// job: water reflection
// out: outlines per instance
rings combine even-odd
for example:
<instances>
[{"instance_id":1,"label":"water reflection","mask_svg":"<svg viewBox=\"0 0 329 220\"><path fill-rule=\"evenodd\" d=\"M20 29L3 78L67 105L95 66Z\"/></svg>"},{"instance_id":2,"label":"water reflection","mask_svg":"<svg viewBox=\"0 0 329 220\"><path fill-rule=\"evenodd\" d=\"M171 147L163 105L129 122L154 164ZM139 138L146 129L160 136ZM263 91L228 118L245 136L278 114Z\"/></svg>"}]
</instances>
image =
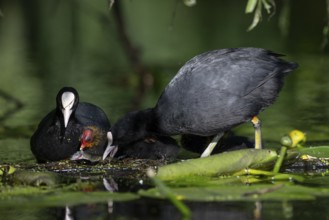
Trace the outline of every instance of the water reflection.
<instances>
[{"instance_id":1,"label":"water reflection","mask_svg":"<svg viewBox=\"0 0 329 220\"><path fill-rule=\"evenodd\" d=\"M68 211L71 220L84 219L93 219L97 218L102 219L161 219L165 220L170 219L182 219L181 215L172 205L165 201L143 199L138 201L128 202L115 202L113 206L113 212L107 212L105 204L96 204L71 207ZM193 212L193 217L190 219L207 219L211 220L220 219L261 219L259 218L254 218L254 209L255 207L253 203L247 203L243 205L238 205L218 203L187 203Z\"/></svg>"},{"instance_id":2,"label":"water reflection","mask_svg":"<svg viewBox=\"0 0 329 220\"><path fill-rule=\"evenodd\" d=\"M107 203L101 204L88 204L73 206L65 206L65 214L64 218L59 217L61 218L60 219L70 220L83 219L95 219L95 218L111 216L113 213L114 208L114 204L113 200L108 200ZM103 178L103 186L107 191L112 192L117 192L118 190L118 186L116 182L111 178L107 179L108 178Z\"/></svg>"},{"instance_id":3,"label":"water reflection","mask_svg":"<svg viewBox=\"0 0 329 220\"><path fill-rule=\"evenodd\" d=\"M326 201L321 199L310 202L260 202L256 203L252 202L240 202L239 204L230 202L191 202L187 204L192 211L192 220L202 219L213 220L222 219L235 220L252 219L256 220L265 219L311 219L327 219L329 212L326 208ZM183 218L172 205L165 201L154 200L150 199L141 199L141 200L126 202L115 202L113 206L113 211L109 212L107 204L90 204L68 207L70 208L60 208L46 209L40 217L40 219L68 219L72 220L93 219L142 219L161 219L165 220L170 219L174 220ZM28 211L19 212L28 217ZM320 211L313 211L315 210L322 210Z\"/></svg>"}]
</instances>

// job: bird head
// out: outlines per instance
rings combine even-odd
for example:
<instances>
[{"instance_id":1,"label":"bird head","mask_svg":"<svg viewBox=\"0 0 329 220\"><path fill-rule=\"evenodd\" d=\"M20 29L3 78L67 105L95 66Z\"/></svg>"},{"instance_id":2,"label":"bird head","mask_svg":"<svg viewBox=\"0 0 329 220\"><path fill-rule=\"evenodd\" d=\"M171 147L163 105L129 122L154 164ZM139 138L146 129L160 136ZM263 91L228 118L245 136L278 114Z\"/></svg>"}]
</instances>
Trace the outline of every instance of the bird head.
<instances>
[{"instance_id":1,"label":"bird head","mask_svg":"<svg viewBox=\"0 0 329 220\"><path fill-rule=\"evenodd\" d=\"M64 127L66 128L68 124L70 117L77 107L79 102L79 97L78 93L74 88L70 87L64 87L58 92L56 100L57 102L57 109L59 109L63 115L64 123Z\"/></svg>"},{"instance_id":2,"label":"bird head","mask_svg":"<svg viewBox=\"0 0 329 220\"><path fill-rule=\"evenodd\" d=\"M113 141L112 133L110 132L106 132L94 126L89 126L84 128L80 139L80 152L84 152L88 151L88 153L93 154L102 154L102 159L105 160L107 156L114 157L118 149L117 145L112 145Z\"/></svg>"},{"instance_id":3,"label":"bird head","mask_svg":"<svg viewBox=\"0 0 329 220\"><path fill-rule=\"evenodd\" d=\"M101 130L94 126L89 126L84 128L82 134L80 138L80 150L83 150L90 149L99 145L100 144L103 133Z\"/></svg>"}]
</instances>

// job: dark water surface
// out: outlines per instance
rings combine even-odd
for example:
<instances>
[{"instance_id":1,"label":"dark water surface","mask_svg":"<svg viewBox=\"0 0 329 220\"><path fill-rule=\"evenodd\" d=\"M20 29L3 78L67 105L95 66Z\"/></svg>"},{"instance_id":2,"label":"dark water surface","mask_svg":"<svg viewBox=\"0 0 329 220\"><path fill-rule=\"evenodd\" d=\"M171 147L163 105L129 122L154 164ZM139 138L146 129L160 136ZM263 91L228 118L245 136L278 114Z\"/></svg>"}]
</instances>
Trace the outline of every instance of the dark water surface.
<instances>
[{"instance_id":1,"label":"dark water surface","mask_svg":"<svg viewBox=\"0 0 329 220\"><path fill-rule=\"evenodd\" d=\"M182 219L180 215L175 208L165 201L161 201L146 199L129 202L116 202L108 204L89 204L72 207L30 208L21 207L5 208L0 208L2 215L8 219L15 219L19 218L26 219L64 219L70 213L73 219L164 219ZM310 202L261 202L257 204L249 202L244 202L234 203L230 202L220 203L219 202L205 203L192 202L187 204L193 211L193 215L192 219L227 219L232 220L241 219L326 219L328 215L327 204L327 200L318 200ZM259 218L255 214L256 206L261 206L262 208Z\"/></svg>"}]
</instances>

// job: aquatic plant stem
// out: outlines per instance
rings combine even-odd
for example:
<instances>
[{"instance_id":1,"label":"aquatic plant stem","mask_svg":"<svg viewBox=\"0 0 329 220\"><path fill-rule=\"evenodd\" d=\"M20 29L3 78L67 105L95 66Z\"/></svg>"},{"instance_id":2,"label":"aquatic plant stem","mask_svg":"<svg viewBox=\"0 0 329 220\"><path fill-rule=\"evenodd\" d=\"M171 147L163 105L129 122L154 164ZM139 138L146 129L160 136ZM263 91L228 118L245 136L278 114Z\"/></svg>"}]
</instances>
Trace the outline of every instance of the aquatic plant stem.
<instances>
[{"instance_id":1,"label":"aquatic plant stem","mask_svg":"<svg viewBox=\"0 0 329 220\"><path fill-rule=\"evenodd\" d=\"M191 215L191 211L190 210L182 201L178 200L175 194L173 193L172 192L169 187L166 186L160 179L155 176L155 172L153 169L149 168L147 171L147 174L150 179L151 177L151 179L155 185L159 190L161 194L167 198L178 210L182 215L183 217L183 219L190 219Z\"/></svg>"},{"instance_id":2,"label":"aquatic plant stem","mask_svg":"<svg viewBox=\"0 0 329 220\"><path fill-rule=\"evenodd\" d=\"M273 171L274 173L278 173L279 172L284 159L285 155L287 151L287 147L283 146L282 145L280 152L280 153L274 167Z\"/></svg>"},{"instance_id":3,"label":"aquatic plant stem","mask_svg":"<svg viewBox=\"0 0 329 220\"><path fill-rule=\"evenodd\" d=\"M251 169L247 168L245 169L244 169L240 171L233 173L233 176L237 176L250 175L258 175L269 176L273 176L273 172L263 170Z\"/></svg>"}]
</instances>

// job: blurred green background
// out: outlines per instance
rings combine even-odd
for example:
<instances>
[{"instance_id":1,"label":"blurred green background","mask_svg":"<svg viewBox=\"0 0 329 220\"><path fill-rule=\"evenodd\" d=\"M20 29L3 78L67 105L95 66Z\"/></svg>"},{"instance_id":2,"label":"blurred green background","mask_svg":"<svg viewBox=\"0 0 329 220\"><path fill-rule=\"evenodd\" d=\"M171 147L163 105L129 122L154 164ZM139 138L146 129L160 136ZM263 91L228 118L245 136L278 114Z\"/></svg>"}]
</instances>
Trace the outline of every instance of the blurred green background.
<instances>
[{"instance_id":1,"label":"blurred green background","mask_svg":"<svg viewBox=\"0 0 329 220\"><path fill-rule=\"evenodd\" d=\"M247 30L253 19L253 14L245 14L246 1L217 0L197 1L195 6L189 8L180 0L117 0L110 10L108 1L66 0L6 0L0 2L1 15L0 20L0 129L1 137L10 137L8 130L17 128L16 136L20 135L20 131L27 136L33 132L37 124L45 114L55 107L55 97L59 89L64 86L73 86L79 91L81 100L99 105L108 115L112 123L129 111L154 106L163 89L183 64L192 57L207 50L232 47L261 47L287 55L286 59L298 62L300 66L299 70L287 77L285 86L276 103L262 114L265 140L277 140L285 133L294 128L299 128L306 132L311 140L328 140L329 106L328 71L329 67L327 38L323 33L328 22L327 5L325 0L310 1L304 0L284 0L276 1L276 12L271 18L263 9L263 18L256 28L248 32ZM240 126L237 131L252 137L253 131L251 124Z\"/></svg>"}]
</instances>

